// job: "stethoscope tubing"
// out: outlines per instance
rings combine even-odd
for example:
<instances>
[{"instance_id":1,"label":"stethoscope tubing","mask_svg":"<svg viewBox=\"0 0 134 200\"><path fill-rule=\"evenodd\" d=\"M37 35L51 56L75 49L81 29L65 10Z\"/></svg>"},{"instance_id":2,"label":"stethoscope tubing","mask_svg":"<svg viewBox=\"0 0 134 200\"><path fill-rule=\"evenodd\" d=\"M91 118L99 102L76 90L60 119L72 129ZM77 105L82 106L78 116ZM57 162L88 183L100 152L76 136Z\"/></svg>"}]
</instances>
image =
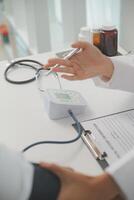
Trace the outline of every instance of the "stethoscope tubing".
<instances>
[{"instance_id":1,"label":"stethoscope tubing","mask_svg":"<svg viewBox=\"0 0 134 200\"><path fill-rule=\"evenodd\" d=\"M36 75L39 69L43 69L43 64L35 60L29 59L23 59L21 60L15 61L9 64L4 73L5 80L9 82L9 83L16 84L24 84L32 82L36 80ZM35 73L34 77L31 78L23 81L19 80L21 81L16 81L9 78L8 74L10 70L14 68L16 64L23 65L21 66L26 66L33 69L34 71L35 69ZM32 65L26 63L26 62L36 64L40 66L40 68L38 68Z\"/></svg>"}]
</instances>

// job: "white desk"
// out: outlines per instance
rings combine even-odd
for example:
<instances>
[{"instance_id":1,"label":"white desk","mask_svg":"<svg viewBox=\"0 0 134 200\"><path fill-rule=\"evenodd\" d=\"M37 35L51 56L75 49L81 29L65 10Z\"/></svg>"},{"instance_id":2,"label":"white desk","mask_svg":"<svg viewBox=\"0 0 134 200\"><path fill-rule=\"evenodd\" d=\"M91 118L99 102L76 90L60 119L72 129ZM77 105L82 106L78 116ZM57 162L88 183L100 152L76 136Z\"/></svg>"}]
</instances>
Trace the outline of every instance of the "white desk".
<instances>
[{"instance_id":1,"label":"white desk","mask_svg":"<svg viewBox=\"0 0 134 200\"><path fill-rule=\"evenodd\" d=\"M50 120L46 114L44 110L43 100L40 95L35 82L29 84L23 85L14 85L10 84L4 80L3 74L6 67L5 63L0 63L0 142L6 144L11 147L15 149L20 151L26 146L32 143L37 141L49 139L54 140L61 140L70 139L76 136L76 132L74 130L71 126L72 120L68 118L60 120L54 121ZM64 88L74 89L80 91L84 96L88 103L89 108L83 116L79 116L78 118L83 120L92 118L108 114L130 108L134 107L134 95L126 92L116 91L99 88L95 87L92 80L81 81L71 82L62 80L62 84ZM90 174L98 174L102 171L101 169L88 150L81 140L76 143L68 145L43 145L35 147L28 151L25 155L29 160L36 161L46 161L55 162L59 164L70 166L82 172ZM47 58L50 57L50 53L33 56L33 58L45 63Z\"/></svg>"}]
</instances>

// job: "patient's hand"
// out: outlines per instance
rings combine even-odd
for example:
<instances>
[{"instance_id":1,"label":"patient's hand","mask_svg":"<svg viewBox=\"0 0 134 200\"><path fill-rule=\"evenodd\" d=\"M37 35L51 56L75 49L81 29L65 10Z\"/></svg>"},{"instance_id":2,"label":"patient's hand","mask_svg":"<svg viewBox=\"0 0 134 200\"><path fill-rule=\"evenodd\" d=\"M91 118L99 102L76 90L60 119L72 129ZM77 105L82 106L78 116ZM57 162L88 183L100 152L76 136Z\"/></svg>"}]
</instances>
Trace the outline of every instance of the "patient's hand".
<instances>
[{"instance_id":1,"label":"patient's hand","mask_svg":"<svg viewBox=\"0 0 134 200\"><path fill-rule=\"evenodd\" d=\"M48 169L54 173L60 178L61 182L61 190L59 195L58 200L119 200L123 199L120 196L120 191L118 187L111 177L107 174L105 173L99 176L95 176L95 177L85 175L74 171L68 168L58 166L54 164L51 164L41 163L41 167L43 167Z\"/></svg>"}]
</instances>

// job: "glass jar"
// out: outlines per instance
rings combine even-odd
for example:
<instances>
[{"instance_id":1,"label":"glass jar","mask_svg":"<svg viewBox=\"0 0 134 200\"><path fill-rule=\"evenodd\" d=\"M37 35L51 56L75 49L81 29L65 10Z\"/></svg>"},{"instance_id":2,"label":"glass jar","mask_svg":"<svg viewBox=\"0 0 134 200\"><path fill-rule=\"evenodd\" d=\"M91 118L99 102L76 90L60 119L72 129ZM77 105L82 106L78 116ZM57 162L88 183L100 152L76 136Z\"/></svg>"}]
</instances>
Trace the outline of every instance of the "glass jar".
<instances>
[{"instance_id":1,"label":"glass jar","mask_svg":"<svg viewBox=\"0 0 134 200\"><path fill-rule=\"evenodd\" d=\"M115 26L103 26L101 30L100 36L101 40L101 49L102 53L103 53L108 56L113 56L117 55L118 47L118 32Z\"/></svg>"}]
</instances>

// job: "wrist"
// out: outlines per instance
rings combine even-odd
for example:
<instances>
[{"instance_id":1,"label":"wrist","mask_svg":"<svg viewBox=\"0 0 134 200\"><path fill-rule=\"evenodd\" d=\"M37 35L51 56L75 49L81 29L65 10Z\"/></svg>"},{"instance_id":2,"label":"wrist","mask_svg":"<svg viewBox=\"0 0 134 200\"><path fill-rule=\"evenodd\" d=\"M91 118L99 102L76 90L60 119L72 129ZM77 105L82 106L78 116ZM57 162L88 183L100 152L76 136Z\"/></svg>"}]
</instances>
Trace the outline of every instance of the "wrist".
<instances>
[{"instance_id":1,"label":"wrist","mask_svg":"<svg viewBox=\"0 0 134 200\"><path fill-rule=\"evenodd\" d=\"M98 194L98 199L101 200L116 200L116 199L120 200L124 200L123 195L119 187L116 183L111 176L105 173L103 175L96 177L96 184L97 190L96 190Z\"/></svg>"},{"instance_id":2,"label":"wrist","mask_svg":"<svg viewBox=\"0 0 134 200\"><path fill-rule=\"evenodd\" d=\"M114 68L114 66L110 58L106 56L104 56L103 61L101 64L101 68L100 77L102 80L106 82L110 80L113 74Z\"/></svg>"}]
</instances>

